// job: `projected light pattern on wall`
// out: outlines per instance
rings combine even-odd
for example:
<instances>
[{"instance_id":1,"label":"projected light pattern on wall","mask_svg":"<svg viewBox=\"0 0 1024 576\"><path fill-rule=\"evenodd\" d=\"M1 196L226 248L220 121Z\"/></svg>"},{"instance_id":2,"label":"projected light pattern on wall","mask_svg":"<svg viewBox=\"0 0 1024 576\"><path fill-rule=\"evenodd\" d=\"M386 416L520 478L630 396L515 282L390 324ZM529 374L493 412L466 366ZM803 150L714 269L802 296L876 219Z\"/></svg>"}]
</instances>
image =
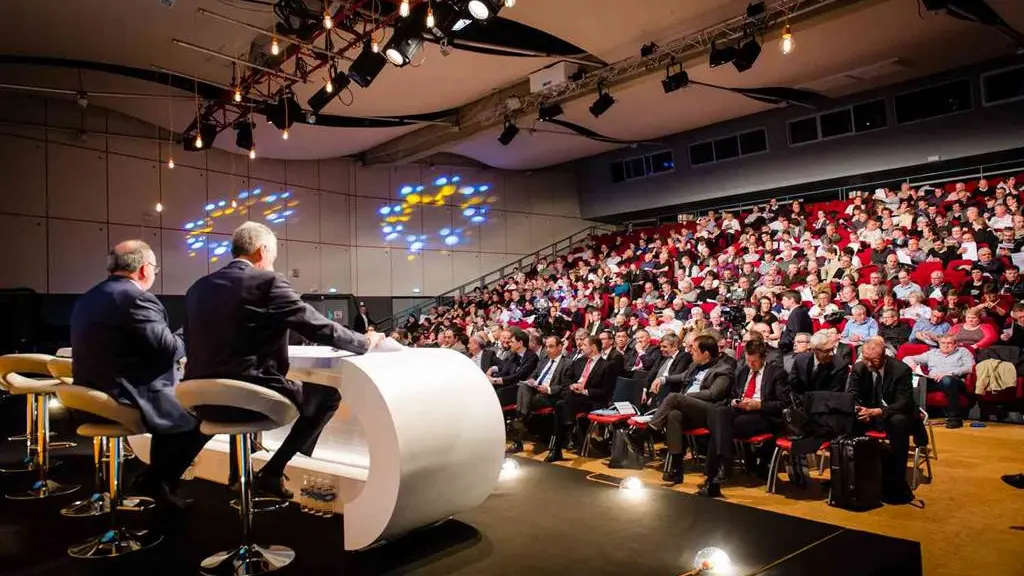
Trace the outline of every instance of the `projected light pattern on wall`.
<instances>
[{"instance_id":1,"label":"projected light pattern on wall","mask_svg":"<svg viewBox=\"0 0 1024 576\"><path fill-rule=\"evenodd\" d=\"M391 243L404 243L411 259L426 247L453 247L467 242L471 232L468 228L485 224L489 219L489 204L493 204L497 198L486 194L491 190L488 184L464 184L460 175L439 176L428 186L421 184L404 184L398 190L399 199L382 205L377 211L381 217L380 228L385 241ZM453 222L453 226L441 228L431 233L416 234L408 233L405 226L411 219L418 207L430 206L443 207L451 203L458 209L457 222Z\"/></svg>"},{"instance_id":2,"label":"projected light pattern on wall","mask_svg":"<svg viewBox=\"0 0 1024 576\"><path fill-rule=\"evenodd\" d=\"M248 210L249 219L256 221L262 220L270 224L282 224L288 222L295 214L299 201L294 198L291 191L286 191L264 194L261 188L240 191L234 198L223 199L208 203L203 207L204 215L197 219L186 223L183 228L188 231L185 241L190 257L195 257L205 249L210 262L214 263L230 257L230 239L212 243L207 235L212 232L215 220Z\"/></svg>"}]
</instances>

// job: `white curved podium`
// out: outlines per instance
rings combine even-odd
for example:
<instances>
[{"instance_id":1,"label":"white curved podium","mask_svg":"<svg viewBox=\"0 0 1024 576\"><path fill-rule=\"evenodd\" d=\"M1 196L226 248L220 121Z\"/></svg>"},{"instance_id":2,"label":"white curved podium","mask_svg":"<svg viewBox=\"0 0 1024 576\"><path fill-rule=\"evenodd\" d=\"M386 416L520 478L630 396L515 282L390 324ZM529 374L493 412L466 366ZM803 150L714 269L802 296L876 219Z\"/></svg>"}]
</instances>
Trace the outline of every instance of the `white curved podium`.
<instances>
[{"instance_id":1,"label":"white curved podium","mask_svg":"<svg viewBox=\"0 0 1024 576\"><path fill-rule=\"evenodd\" d=\"M345 550L357 550L437 522L480 505L495 488L504 458L505 433L503 415L492 385L471 360L456 352L444 349L408 349L355 356L325 347L290 347L291 370L288 378L339 388L343 404L324 430L311 459L298 454L288 466L289 487L298 494L304 474L332 478L338 490L337 510L343 513ZM196 476L225 484L228 470L228 437L217 436L208 443L192 467ZM149 462L149 436L130 437L130 444L142 460ZM264 433L262 443L273 451L289 431L284 428ZM267 461L268 453L253 454L254 462Z\"/></svg>"}]
</instances>

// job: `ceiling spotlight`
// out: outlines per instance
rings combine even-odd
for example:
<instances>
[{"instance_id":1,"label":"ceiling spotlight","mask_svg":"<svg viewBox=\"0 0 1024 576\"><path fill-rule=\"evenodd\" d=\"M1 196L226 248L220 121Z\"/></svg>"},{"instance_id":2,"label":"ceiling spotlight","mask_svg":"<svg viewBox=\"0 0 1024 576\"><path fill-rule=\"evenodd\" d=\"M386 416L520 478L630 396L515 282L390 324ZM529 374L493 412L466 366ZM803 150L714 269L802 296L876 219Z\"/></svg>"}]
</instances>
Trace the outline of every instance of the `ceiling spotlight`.
<instances>
[{"instance_id":1,"label":"ceiling spotlight","mask_svg":"<svg viewBox=\"0 0 1024 576\"><path fill-rule=\"evenodd\" d=\"M331 77L327 81L324 86L310 97L307 102L314 114L318 113L333 99L348 86L351 81L348 75L344 72L339 71L332 66L330 70Z\"/></svg>"},{"instance_id":2,"label":"ceiling spotlight","mask_svg":"<svg viewBox=\"0 0 1024 576\"><path fill-rule=\"evenodd\" d=\"M736 51L733 63L738 72L744 72L752 67L757 59L761 52L761 45L752 37L740 45Z\"/></svg>"},{"instance_id":3,"label":"ceiling spotlight","mask_svg":"<svg viewBox=\"0 0 1024 576\"><path fill-rule=\"evenodd\" d=\"M255 125L248 117L235 123L234 128L236 132L236 138L235 142L237 147L243 150L250 150L254 149L254 137L253 132Z\"/></svg>"},{"instance_id":4,"label":"ceiling spotlight","mask_svg":"<svg viewBox=\"0 0 1024 576\"><path fill-rule=\"evenodd\" d=\"M689 77L687 72L677 63L666 68L666 78L662 80L663 91L667 94L673 92L685 87L689 82Z\"/></svg>"},{"instance_id":5,"label":"ceiling spotlight","mask_svg":"<svg viewBox=\"0 0 1024 576\"><path fill-rule=\"evenodd\" d=\"M605 91L599 86L599 96L589 108L590 112L595 118L599 117L612 107L616 101L609 93Z\"/></svg>"},{"instance_id":6,"label":"ceiling spotlight","mask_svg":"<svg viewBox=\"0 0 1024 576\"><path fill-rule=\"evenodd\" d=\"M505 4L500 0L469 0L467 8L471 16L476 19L481 21L489 19L497 14Z\"/></svg>"},{"instance_id":7,"label":"ceiling spotlight","mask_svg":"<svg viewBox=\"0 0 1024 576\"><path fill-rule=\"evenodd\" d=\"M791 54L795 48L795 42L792 34L790 25L787 23L784 28L781 39L779 44L781 52L785 55Z\"/></svg>"},{"instance_id":8,"label":"ceiling spotlight","mask_svg":"<svg viewBox=\"0 0 1024 576\"><path fill-rule=\"evenodd\" d=\"M271 51L272 55L276 56L280 54L280 45L275 34L272 40L271 47Z\"/></svg>"},{"instance_id":9,"label":"ceiling spotlight","mask_svg":"<svg viewBox=\"0 0 1024 576\"><path fill-rule=\"evenodd\" d=\"M401 17L408 17L410 13L410 7L409 0L402 0L402 1L399 7L399 13Z\"/></svg>"},{"instance_id":10,"label":"ceiling spotlight","mask_svg":"<svg viewBox=\"0 0 1024 576\"><path fill-rule=\"evenodd\" d=\"M562 115L564 112L562 108L559 104L551 104L549 105L543 105L539 107L538 114L539 120L543 121L547 121Z\"/></svg>"},{"instance_id":11,"label":"ceiling spotlight","mask_svg":"<svg viewBox=\"0 0 1024 576\"><path fill-rule=\"evenodd\" d=\"M387 62L386 58L376 50L373 50L371 42L367 42L363 49L350 66L348 73L348 77L358 85L364 88L368 87L380 73Z\"/></svg>"},{"instance_id":12,"label":"ceiling spotlight","mask_svg":"<svg viewBox=\"0 0 1024 576\"><path fill-rule=\"evenodd\" d=\"M422 38L410 35L400 35L397 29L390 42L384 47L384 55L390 63L397 67L403 67L411 63L412 59L422 46Z\"/></svg>"},{"instance_id":13,"label":"ceiling spotlight","mask_svg":"<svg viewBox=\"0 0 1024 576\"><path fill-rule=\"evenodd\" d=\"M503 130L498 138L499 143L507 147L519 132L519 129L512 120L506 118Z\"/></svg>"},{"instance_id":14,"label":"ceiling spotlight","mask_svg":"<svg viewBox=\"0 0 1024 576\"><path fill-rule=\"evenodd\" d=\"M472 23L472 20L467 18L461 18L456 21L453 27L452 31L459 31L463 29L467 26Z\"/></svg>"},{"instance_id":15,"label":"ceiling spotlight","mask_svg":"<svg viewBox=\"0 0 1024 576\"><path fill-rule=\"evenodd\" d=\"M712 43L709 55L709 66L713 68L732 62L736 55L736 48L730 45L725 46L718 48L713 40Z\"/></svg>"},{"instance_id":16,"label":"ceiling spotlight","mask_svg":"<svg viewBox=\"0 0 1024 576\"><path fill-rule=\"evenodd\" d=\"M655 42L651 42L643 45L642 46L640 51L641 57L645 58L650 56L654 54L660 48Z\"/></svg>"},{"instance_id":17,"label":"ceiling spotlight","mask_svg":"<svg viewBox=\"0 0 1024 576\"><path fill-rule=\"evenodd\" d=\"M305 117L305 112L296 100L294 94L290 92L279 97L277 102L265 107L267 120L280 130L284 130L291 127L295 121Z\"/></svg>"}]
</instances>

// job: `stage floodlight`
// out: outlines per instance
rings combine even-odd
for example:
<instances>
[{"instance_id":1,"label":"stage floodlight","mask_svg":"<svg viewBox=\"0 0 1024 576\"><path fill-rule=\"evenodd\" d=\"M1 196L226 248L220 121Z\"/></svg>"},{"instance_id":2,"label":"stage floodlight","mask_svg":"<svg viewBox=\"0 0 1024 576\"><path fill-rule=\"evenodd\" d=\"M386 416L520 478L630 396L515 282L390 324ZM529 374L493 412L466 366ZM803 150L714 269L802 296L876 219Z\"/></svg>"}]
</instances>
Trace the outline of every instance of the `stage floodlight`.
<instances>
[{"instance_id":1,"label":"stage floodlight","mask_svg":"<svg viewBox=\"0 0 1024 576\"><path fill-rule=\"evenodd\" d=\"M254 149L254 137L253 132L254 128L254 124L248 117L235 123L234 128L236 132L236 146L248 152Z\"/></svg>"},{"instance_id":2,"label":"stage floodlight","mask_svg":"<svg viewBox=\"0 0 1024 576\"><path fill-rule=\"evenodd\" d=\"M389 41L384 47L383 52L387 60L396 67L402 67L410 64L412 60L421 47L423 42L422 34L424 30L424 19L414 16L420 16L421 12L425 15L425 10L428 5L425 3L418 7L413 17L406 19L395 28Z\"/></svg>"},{"instance_id":3,"label":"stage floodlight","mask_svg":"<svg viewBox=\"0 0 1024 576\"><path fill-rule=\"evenodd\" d=\"M650 56L654 54L660 48L655 42L651 42L646 44L642 45L640 52L641 57L645 58Z\"/></svg>"},{"instance_id":4,"label":"stage floodlight","mask_svg":"<svg viewBox=\"0 0 1024 576\"><path fill-rule=\"evenodd\" d=\"M746 17L750 20L756 20L765 16L766 12L766 7L763 1L748 4L746 11Z\"/></svg>"},{"instance_id":5,"label":"stage floodlight","mask_svg":"<svg viewBox=\"0 0 1024 576\"><path fill-rule=\"evenodd\" d=\"M383 69L387 62L387 60L383 54L372 50L370 42L366 42L363 49L350 66L348 73L348 77L359 86L363 88L368 88Z\"/></svg>"},{"instance_id":6,"label":"stage floodlight","mask_svg":"<svg viewBox=\"0 0 1024 576\"><path fill-rule=\"evenodd\" d=\"M709 54L709 66L713 68L732 62L736 55L736 48L730 45L727 45L720 48L716 46L715 42L713 40Z\"/></svg>"},{"instance_id":7,"label":"stage floodlight","mask_svg":"<svg viewBox=\"0 0 1024 576\"><path fill-rule=\"evenodd\" d=\"M596 118L602 115L616 103L615 99L609 94L599 87L599 95L598 97L589 108L592 115Z\"/></svg>"},{"instance_id":8,"label":"stage floodlight","mask_svg":"<svg viewBox=\"0 0 1024 576\"><path fill-rule=\"evenodd\" d=\"M508 146L510 143L516 136L519 132L519 128L510 120L506 120L503 130L497 140L504 146Z\"/></svg>"},{"instance_id":9,"label":"stage floodlight","mask_svg":"<svg viewBox=\"0 0 1024 576\"><path fill-rule=\"evenodd\" d=\"M676 91L688 85L689 81L688 73L684 70L680 69L674 72L672 72L674 68L671 65L666 71L666 78L662 80L663 91L667 94Z\"/></svg>"},{"instance_id":10,"label":"stage floodlight","mask_svg":"<svg viewBox=\"0 0 1024 576\"><path fill-rule=\"evenodd\" d=\"M752 67L759 56L761 52L761 46L754 38L750 38L739 46L736 51L733 63L738 72L744 72Z\"/></svg>"},{"instance_id":11,"label":"stage floodlight","mask_svg":"<svg viewBox=\"0 0 1024 576\"><path fill-rule=\"evenodd\" d=\"M343 71L331 70L330 84L332 89L329 93L326 86L322 87L306 101L314 113L318 113L346 87L348 86L351 81L348 75Z\"/></svg>"},{"instance_id":12,"label":"stage floodlight","mask_svg":"<svg viewBox=\"0 0 1024 576\"><path fill-rule=\"evenodd\" d=\"M467 9L472 17L478 20L487 20L496 15L500 11L504 4L503 0L470 0L467 5Z\"/></svg>"},{"instance_id":13,"label":"stage floodlight","mask_svg":"<svg viewBox=\"0 0 1024 576\"><path fill-rule=\"evenodd\" d=\"M277 102L270 106L266 113L267 120L278 129L286 132L297 120L306 117L305 112L296 100L293 93L289 93L280 97Z\"/></svg>"},{"instance_id":14,"label":"stage floodlight","mask_svg":"<svg viewBox=\"0 0 1024 576\"><path fill-rule=\"evenodd\" d=\"M427 30L436 38L446 38L454 31L460 30L470 23L471 20L464 18L458 7L455 3L447 2L434 2L428 5L432 10L434 25L428 26Z\"/></svg>"},{"instance_id":15,"label":"stage floodlight","mask_svg":"<svg viewBox=\"0 0 1024 576\"><path fill-rule=\"evenodd\" d=\"M564 112L562 108L559 104L552 104L548 105L541 105L538 111L538 117L540 121L546 121L561 116Z\"/></svg>"}]
</instances>

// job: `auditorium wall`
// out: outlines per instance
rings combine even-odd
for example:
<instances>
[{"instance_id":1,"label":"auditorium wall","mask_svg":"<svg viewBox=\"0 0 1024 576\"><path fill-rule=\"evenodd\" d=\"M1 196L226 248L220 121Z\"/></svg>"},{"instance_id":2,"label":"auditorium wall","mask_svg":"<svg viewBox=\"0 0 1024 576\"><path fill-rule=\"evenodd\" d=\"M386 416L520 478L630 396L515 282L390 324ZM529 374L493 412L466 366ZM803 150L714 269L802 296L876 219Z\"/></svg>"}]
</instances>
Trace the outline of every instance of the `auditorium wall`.
<instances>
[{"instance_id":1,"label":"auditorium wall","mask_svg":"<svg viewBox=\"0 0 1024 576\"><path fill-rule=\"evenodd\" d=\"M979 77L982 72L1020 64L1017 60L992 62L838 99L819 110L824 112L880 98L886 99L888 127L880 130L832 138L794 146L789 145L787 127L789 121L815 115L815 111L797 106L776 109L663 138L664 147L623 148L576 162L583 217L601 218L665 207L681 207L688 203L705 201L739 195L813 183L834 178L859 175L1002 151L1024 146L1024 100L987 107L982 105ZM892 95L962 77L971 78L974 110L898 126L894 120ZM767 129L768 152L693 167L689 166L689 145L758 129ZM667 149L672 149L675 170L646 178L612 183L610 164L617 160L625 160ZM685 103L685 91L665 98L678 98L678 102Z\"/></svg>"},{"instance_id":2,"label":"auditorium wall","mask_svg":"<svg viewBox=\"0 0 1024 576\"><path fill-rule=\"evenodd\" d=\"M155 248L162 268L153 291L164 295L182 294L195 279L222 265L231 254L214 252L245 219L265 220L279 236L278 268L301 292L410 297L440 294L589 226L580 216L574 175L564 169L523 173L418 164L387 168L363 167L351 159L304 161L253 160L217 149L200 153L174 152L175 168L167 167L168 143L159 143L155 126L91 105L83 110L71 101L0 95L0 242L6 253L0 288L30 288L42 293L81 293L103 277L107 247L122 239L142 238ZM466 217L467 197L460 191L437 200L438 178L457 176L461 185L486 186L486 193L477 193L476 215L487 208L483 222ZM387 239L384 209L391 210L419 186L436 201L406 210L391 225L402 224L401 234ZM288 192L287 200L250 206L239 196L261 189L261 200ZM203 219L219 211L209 232L197 234ZM274 221L267 220L266 208L280 208ZM412 241L424 242L417 254L409 252ZM98 133L135 135L142 139L102 136ZM458 237L452 244L445 243L441 231Z\"/></svg>"}]
</instances>

